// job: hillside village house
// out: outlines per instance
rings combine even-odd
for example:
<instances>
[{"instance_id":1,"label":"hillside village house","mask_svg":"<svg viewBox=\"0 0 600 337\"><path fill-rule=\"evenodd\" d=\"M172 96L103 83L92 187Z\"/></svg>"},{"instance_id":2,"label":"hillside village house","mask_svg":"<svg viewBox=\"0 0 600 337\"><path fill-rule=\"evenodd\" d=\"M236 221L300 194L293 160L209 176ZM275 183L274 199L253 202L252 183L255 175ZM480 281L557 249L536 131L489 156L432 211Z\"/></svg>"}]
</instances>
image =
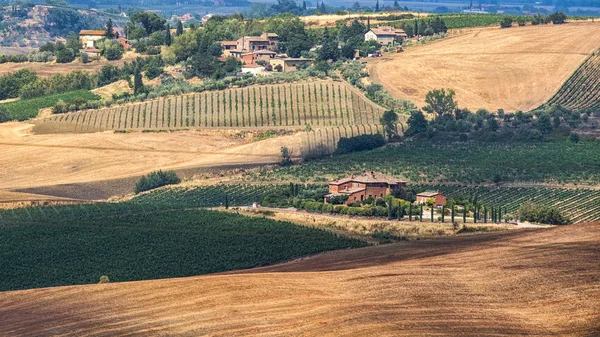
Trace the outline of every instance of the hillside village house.
<instances>
[{"instance_id":1,"label":"hillside village house","mask_svg":"<svg viewBox=\"0 0 600 337\"><path fill-rule=\"evenodd\" d=\"M298 67L305 64L309 64L314 60L303 58L291 58L287 57L285 58L272 58L269 62L275 71L278 66L280 66L282 72L289 72L297 70Z\"/></svg>"},{"instance_id":2,"label":"hillside village house","mask_svg":"<svg viewBox=\"0 0 600 337\"><path fill-rule=\"evenodd\" d=\"M427 192L423 192L416 195L416 203L419 204L426 204L428 199L433 199L434 201L434 206L439 207L445 206L447 201L447 198L441 192L437 191L433 192L434 191L425 191Z\"/></svg>"},{"instance_id":3,"label":"hillside village house","mask_svg":"<svg viewBox=\"0 0 600 337\"><path fill-rule=\"evenodd\" d=\"M91 49L95 48L96 44L97 41L103 39L105 36L105 31L103 30L81 30L79 34L79 38L83 48L86 49Z\"/></svg>"},{"instance_id":4,"label":"hillside village house","mask_svg":"<svg viewBox=\"0 0 600 337\"><path fill-rule=\"evenodd\" d=\"M406 182L397 179L378 172L365 172L361 175L353 175L333 182L329 184L329 193L325 197L324 202L328 203L329 198L334 196L347 195L349 199L344 203L347 205L354 202L359 202L371 198L382 198L388 194L403 193L406 189Z\"/></svg>"},{"instance_id":5,"label":"hillside village house","mask_svg":"<svg viewBox=\"0 0 600 337\"><path fill-rule=\"evenodd\" d=\"M404 30L395 28L390 26L380 26L375 28L371 28L365 35L365 42L372 41L376 41L381 44L384 45L392 44L400 38L407 38L408 36Z\"/></svg>"}]
</instances>

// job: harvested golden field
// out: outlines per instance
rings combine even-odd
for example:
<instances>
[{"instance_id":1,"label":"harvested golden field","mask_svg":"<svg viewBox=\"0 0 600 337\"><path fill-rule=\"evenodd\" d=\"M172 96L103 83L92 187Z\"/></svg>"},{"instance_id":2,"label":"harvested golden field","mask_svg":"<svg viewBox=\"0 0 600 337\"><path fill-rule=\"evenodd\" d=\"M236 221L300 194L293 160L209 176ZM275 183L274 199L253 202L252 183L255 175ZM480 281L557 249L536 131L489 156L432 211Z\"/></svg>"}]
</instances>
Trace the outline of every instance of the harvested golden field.
<instances>
[{"instance_id":1,"label":"harvested golden field","mask_svg":"<svg viewBox=\"0 0 600 337\"><path fill-rule=\"evenodd\" d=\"M50 288L0 293L0 314L3 318L0 335L39 336L112 336L117 335L244 336L405 336L428 335L459 336L498 336L599 335L600 324L600 223L537 230L519 231L408 242L326 253L284 264L237 273L185 278L124 283Z\"/></svg>"},{"instance_id":2,"label":"harvested golden field","mask_svg":"<svg viewBox=\"0 0 600 337\"><path fill-rule=\"evenodd\" d=\"M395 96L412 100L421 108L424 104L425 95L428 91L438 88L450 88L455 90L459 106L475 110L479 108L494 110L501 108L509 111L534 109L549 100L585 59L600 46L600 23L586 22L577 22L564 25L531 26L502 29L494 27L470 30L466 33L426 45L408 48L403 54L388 54L386 59L373 61L369 66L373 81L380 83Z\"/></svg>"},{"instance_id":3,"label":"harvested golden field","mask_svg":"<svg viewBox=\"0 0 600 337\"><path fill-rule=\"evenodd\" d=\"M379 12L377 13L352 13L343 15L331 14L321 15L301 16L300 20L307 24L308 26L313 28L320 27L335 27L337 21L348 19L355 19L363 17L370 17L372 23L378 22L377 18L393 15L412 14L419 17L425 17L429 14L425 13L409 12ZM367 19L365 19L363 23L366 24Z\"/></svg>"},{"instance_id":4,"label":"harvested golden field","mask_svg":"<svg viewBox=\"0 0 600 337\"><path fill-rule=\"evenodd\" d=\"M43 135L31 133L32 124L10 122L0 125L0 157L2 161L0 168L0 192L57 185L110 180L138 176L157 169L178 169L257 164L269 164L279 162L281 158L280 151L281 146L287 146L298 155L303 139L297 135L290 135L253 142L251 133L245 135L234 130L228 131L197 131L133 133L122 133L104 132L80 134ZM25 197L7 193L3 201L20 200ZM38 193L35 189L28 193Z\"/></svg>"}]
</instances>

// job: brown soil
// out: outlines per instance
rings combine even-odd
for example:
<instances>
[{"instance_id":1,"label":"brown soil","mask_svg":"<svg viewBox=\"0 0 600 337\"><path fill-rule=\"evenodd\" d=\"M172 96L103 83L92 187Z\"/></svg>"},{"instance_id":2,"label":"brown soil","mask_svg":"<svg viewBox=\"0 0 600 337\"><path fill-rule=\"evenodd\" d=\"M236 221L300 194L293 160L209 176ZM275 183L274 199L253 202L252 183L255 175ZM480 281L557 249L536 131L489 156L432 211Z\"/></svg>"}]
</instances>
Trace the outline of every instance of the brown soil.
<instances>
[{"instance_id":1,"label":"brown soil","mask_svg":"<svg viewBox=\"0 0 600 337\"><path fill-rule=\"evenodd\" d=\"M446 88L454 89L459 106L475 110L479 108L494 110L502 108L508 111L533 109L544 103L559 89L562 84L588 56L600 46L600 24L591 22L579 22L563 25L532 26L501 29L496 27L471 30L463 34L428 44L409 48L403 53L386 55L387 59L374 61L369 66L373 81L381 83L394 96L411 100L422 108L427 92L433 89Z\"/></svg>"},{"instance_id":2,"label":"brown soil","mask_svg":"<svg viewBox=\"0 0 600 337\"><path fill-rule=\"evenodd\" d=\"M184 336L418 336L425 335L448 336L546 336L555 335L588 336L600 334L600 223L576 225L539 230L526 230L401 243L327 253L279 265L236 273L185 278L110 284L50 288L0 293L0 335L45 336L179 335Z\"/></svg>"}]
</instances>

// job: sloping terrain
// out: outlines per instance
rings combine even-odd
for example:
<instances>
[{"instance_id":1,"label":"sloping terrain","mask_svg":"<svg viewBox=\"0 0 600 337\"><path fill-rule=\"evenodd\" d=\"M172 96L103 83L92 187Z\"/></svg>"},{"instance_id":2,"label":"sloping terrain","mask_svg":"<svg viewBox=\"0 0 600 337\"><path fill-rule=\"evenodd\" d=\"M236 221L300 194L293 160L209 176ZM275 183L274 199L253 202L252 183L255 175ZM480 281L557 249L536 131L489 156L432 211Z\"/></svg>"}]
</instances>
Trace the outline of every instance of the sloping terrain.
<instances>
[{"instance_id":1,"label":"sloping terrain","mask_svg":"<svg viewBox=\"0 0 600 337\"><path fill-rule=\"evenodd\" d=\"M427 92L433 89L446 88L454 89L459 106L475 110L481 108L492 110L502 108L508 111L521 110L525 111L533 109L548 101L586 58L600 46L600 23L582 22L562 25L531 26L502 29L496 27L469 30L467 33L422 46L409 48L404 53L390 54L385 60L378 60L369 66L374 82L379 82L396 97L410 99L422 108Z\"/></svg>"},{"instance_id":2,"label":"sloping terrain","mask_svg":"<svg viewBox=\"0 0 600 337\"><path fill-rule=\"evenodd\" d=\"M585 61L563 85L559 90L548 102L548 104L558 104L573 109L583 109L596 108L600 107L600 48Z\"/></svg>"},{"instance_id":3,"label":"sloping terrain","mask_svg":"<svg viewBox=\"0 0 600 337\"><path fill-rule=\"evenodd\" d=\"M166 97L148 101L94 110L88 110L57 115L37 120L35 132L42 133L65 132L91 132L109 130L153 130L250 128L253 130L274 128L298 129L303 130L307 124L321 127L347 125L378 125L383 109L366 99L363 94L345 82L323 81L254 86Z\"/></svg>"},{"instance_id":4,"label":"sloping terrain","mask_svg":"<svg viewBox=\"0 0 600 337\"><path fill-rule=\"evenodd\" d=\"M0 293L1 335L40 336L94 336L135 335L286 336L293 335L316 336L412 336L419 335L470 336L538 336L563 335L592 336L600 333L600 272L600 224L583 224L557 228L410 242L327 253L290 263L239 273L152 281L40 289Z\"/></svg>"}]
</instances>

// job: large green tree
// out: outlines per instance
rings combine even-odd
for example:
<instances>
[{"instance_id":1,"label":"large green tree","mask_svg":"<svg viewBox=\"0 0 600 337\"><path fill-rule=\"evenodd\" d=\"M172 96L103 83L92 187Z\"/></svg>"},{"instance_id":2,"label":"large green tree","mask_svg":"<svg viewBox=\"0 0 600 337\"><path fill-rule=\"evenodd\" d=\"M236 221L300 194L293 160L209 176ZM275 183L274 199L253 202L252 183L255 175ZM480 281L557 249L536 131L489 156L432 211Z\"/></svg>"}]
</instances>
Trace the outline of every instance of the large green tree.
<instances>
[{"instance_id":1,"label":"large green tree","mask_svg":"<svg viewBox=\"0 0 600 337\"><path fill-rule=\"evenodd\" d=\"M146 31L146 34L149 35L153 32L163 30L166 22L166 20L160 17L153 13L145 12L137 12L130 17L130 19L133 23L137 23L142 25Z\"/></svg>"},{"instance_id":2,"label":"large green tree","mask_svg":"<svg viewBox=\"0 0 600 337\"><path fill-rule=\"evenodd\" d=\"M380 119L380 123L381 123L387 136L389 140L393 139L397 134L397 127L396 125L398 121L398 116L395 112L391 110L386 110Z\"/></svg>"},{"instance_id":3,"label":"large green tree","mask_svg":"<svg viewBox=\"0 0 600 337\"><path fill-rule=\"evenodd\" d=\"M436 114L439 119L446 114L451 114L455 111L457 107L457 103L454 99L455 93L453 89L448 89L447 93L445 89L436 89L427 93L425 101L428 104L422 108L428 113L432 113Z\"/></svg>"}]
</instances>

